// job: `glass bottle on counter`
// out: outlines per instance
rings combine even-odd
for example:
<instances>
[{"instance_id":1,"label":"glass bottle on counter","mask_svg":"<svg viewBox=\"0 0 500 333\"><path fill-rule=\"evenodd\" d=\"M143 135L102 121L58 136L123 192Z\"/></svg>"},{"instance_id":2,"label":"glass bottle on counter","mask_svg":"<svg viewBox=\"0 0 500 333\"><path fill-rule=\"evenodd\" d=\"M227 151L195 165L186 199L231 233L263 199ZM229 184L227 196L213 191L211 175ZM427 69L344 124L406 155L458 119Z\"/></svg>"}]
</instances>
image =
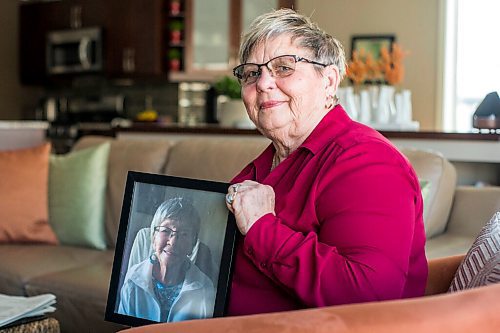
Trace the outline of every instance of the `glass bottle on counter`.
<instances>
[{"instance_id":1,"label":"glass bottle on counter","mask_svg":"<svg viewBox=\"0 0 500 333\"><path fill-rule=\"evenodd\" d=\"M193 82L184 82L179 84L179 93L178 116L178 122L180 125L193 126L206 122L205 110L206 102L206 92L210 87L209 83Z\"/></svg>"}]
</instances>

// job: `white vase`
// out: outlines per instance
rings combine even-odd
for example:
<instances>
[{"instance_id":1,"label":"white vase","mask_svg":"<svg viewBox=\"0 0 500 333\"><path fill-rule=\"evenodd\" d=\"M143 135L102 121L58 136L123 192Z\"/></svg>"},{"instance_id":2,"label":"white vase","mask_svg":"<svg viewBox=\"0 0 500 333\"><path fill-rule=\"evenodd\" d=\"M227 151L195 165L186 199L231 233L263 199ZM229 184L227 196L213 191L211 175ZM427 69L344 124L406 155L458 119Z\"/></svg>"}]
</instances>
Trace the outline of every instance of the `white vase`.
<instances>
[{"instance_id":1,"label":"white vase","mask_svg":"<svg viewBox=\"0 0 500 333\"><path fill-rule=\"evenodd\" d=\"M378 108L379 92L379 90L380 90L378 85L370 85L368 89L370 98L371 106L371 110L372 114L371 117L373 121L375 117L373 113L374 111L375 113Z\"/></svg>"},{"instance_id":2,"label":"white vase","mask_svg":"<svg viewBox=\"0 0 500 333\"><path fill-rule=\"evenodd\" d=\"M345 102L344 107L346 111L351 118L355 120L358 118L358 110L355 96L353 87L346 87L345 90L345 96L344 94Z\"/></svg>"},{"instance_id":3,"label":"white vase","mask_svg":"<svg viewBox=\"0 0 500 333\"><path fill-rule=\"evenodd\" d=\"M394 99L395 87L386 85L381 85L379 95L377 112L375 114L375 119L377 123L382 124L387 124L393 122L396 115L396 109Z\"/></svg>"},{"instance_id":4,"label":"white vase","mask_svg":"<svg viewBox=\"0 0 500 333\"><path fill-rule=\"evenodd\" d=\"M408 123L412 121L412 108L411 91L407 89L406 89L402 91L403 101L404 116L404 120Z\"/></svg>"},{"instance_id":5,"label":"white vase","mask_svg":"<svg viewBox=\"0 0 500 333\"><path fill-rule=\"evenodd\" d=\"M339 87L336 92L336 95L338 99L338 103L341 104L344 108L345 110L345 88L343 87Z\"/></svg>"},{"instance_id":6,"label":"white vase","mask_svg":"<svg viewBox=\"0 0 500 333\"><path fill-rule=\"evenodd\" d=\"M401 92L396 92L395 95L394 100L395 98L396 115L394 121L397 124L404 124L405 122L404 118L405 118L403 113L404 113L403 97Z\"/></svg>"},{"instance_id":7,"label":"white vase","mask_svg":"<svg viewBox=\"0 0 500 333\"><path fill-rule=\"evenodd\" d=\"M255 126L251 121L248 116L246 109L241 99L229 99L224 101L219 104L218 117L219 124L224 127L252 128L255 128Z\"/></svg>"},{"instance_id":8,"label":"white vase","mask_svg":"<svg viewBox=\"0 0 500 333\"><path fill-rule=\"evenodd\" d=\"M412 120L412 115L411 94L411 90L403 90L403 91L396 93L395 96L396 113L395 122L399 124L409 124Z\"/></svg>"},{"instance_id":9,"label":"white vase","mask_svg":"<svg viewBox=\"0 0 500 333\"><path fill-rule=\"evenodd\" d=\"M360 98L360 103L358 119L361 123L368 124L371 120L371 105L370 94L368 90L364 89L362 90L361 90L359 94Z\"/></svg>"}]
</instances>

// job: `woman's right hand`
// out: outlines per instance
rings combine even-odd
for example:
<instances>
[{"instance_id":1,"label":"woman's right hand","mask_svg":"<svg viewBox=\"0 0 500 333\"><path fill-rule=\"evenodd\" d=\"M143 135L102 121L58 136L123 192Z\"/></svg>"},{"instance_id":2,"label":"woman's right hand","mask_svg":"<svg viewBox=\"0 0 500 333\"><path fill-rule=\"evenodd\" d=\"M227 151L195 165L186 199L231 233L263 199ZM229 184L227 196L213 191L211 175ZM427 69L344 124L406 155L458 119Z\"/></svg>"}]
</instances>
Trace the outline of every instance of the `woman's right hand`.
<instances>
[{"instance_id":1,"label":"woman's right hand","mask_svg":"<svg viewBox=\"0 0 500 333\"><path fill-rule=\"evenodd\" d=\"M248 231L259 218L269 213L275 214L275 195L273 187L249 180L245 180L244 182L231 185L228 190L228 194L233 195L233 200L231 204L226 202L227 207L235 216L236 222L241 234L246 235Z\"/></svg>"}]
</instances>

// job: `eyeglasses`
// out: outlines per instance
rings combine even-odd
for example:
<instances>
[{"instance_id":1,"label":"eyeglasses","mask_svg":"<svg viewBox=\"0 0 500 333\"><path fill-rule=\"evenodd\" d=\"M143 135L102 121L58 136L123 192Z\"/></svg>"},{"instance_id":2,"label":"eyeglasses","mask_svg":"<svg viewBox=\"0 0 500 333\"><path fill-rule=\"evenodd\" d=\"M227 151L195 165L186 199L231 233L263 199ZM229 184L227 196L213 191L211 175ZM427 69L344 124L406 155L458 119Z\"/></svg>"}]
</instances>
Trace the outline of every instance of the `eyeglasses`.
<instances>
[{"instance_id":1,"label":"eyeglasses","mask_svg":"<svg viewBox=\"0 0 500 333\"><path fill-rule=\"evenodd\" d=\"M269 71L273 77L280 78L288 77L294 73L297 62L305 62L325 67L329 65L314 61L295 55L283 55L274 58L263 64L247 63L239 65L233 69L233 74L238 80L242 86L246 86L255 83L261 75L262 71L261 67L265 66Z\"/></svg>"},{"instance_id":2,"label":"eyeglasses","mask_svg":"<svg viewBox=\"0 0 500 333\"><path fill-rule=\"evenodd\" d=\"M168 238L172 238L176 236L180 239L181 239L185 240L190 238L191 237L191 233L187 231L183 230L177 231L165 226L156 226L155 228L154 226L154 231L159 233L160 235Z\"/></svg>"}]
</instances>

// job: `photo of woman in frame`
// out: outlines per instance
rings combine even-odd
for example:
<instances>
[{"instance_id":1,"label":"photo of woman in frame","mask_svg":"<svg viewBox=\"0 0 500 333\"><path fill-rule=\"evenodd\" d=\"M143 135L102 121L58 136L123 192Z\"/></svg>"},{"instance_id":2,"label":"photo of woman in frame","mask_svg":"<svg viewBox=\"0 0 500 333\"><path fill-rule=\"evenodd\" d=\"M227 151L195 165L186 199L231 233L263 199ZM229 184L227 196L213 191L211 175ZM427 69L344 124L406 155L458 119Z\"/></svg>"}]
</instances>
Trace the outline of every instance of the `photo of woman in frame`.
<instances>
[{"instance_id":1,"label":"photo of woman in frame","mask_svg":"<svg viewBox=\"0 0 500 333\"><path fill-rule=\"evenodd\" d=\"M200 217L193 205L188 201L182 198L172 198L162 203L156 211L151 224L151 241L152 253L149 258L131 267L126 276L121 291L118 312L124 314L160 322L167 322L212 317L215 290L212 280L193 263L189 257L192 253L197 241L200 228Z\"/></svg>"},{"instance_id":2,"label":"photo of woman in frame","mask_svg":"<svg viewBox=\"0 0 500 333\"><path fill-rule=\"evenodd\" d=\"M120 282L116 295L115 312L119 314L159 322L169 322L212 317L214 308L227 216L223 194L137 182L134 186L120 275Z\"/></svg>"}]
</instances>

